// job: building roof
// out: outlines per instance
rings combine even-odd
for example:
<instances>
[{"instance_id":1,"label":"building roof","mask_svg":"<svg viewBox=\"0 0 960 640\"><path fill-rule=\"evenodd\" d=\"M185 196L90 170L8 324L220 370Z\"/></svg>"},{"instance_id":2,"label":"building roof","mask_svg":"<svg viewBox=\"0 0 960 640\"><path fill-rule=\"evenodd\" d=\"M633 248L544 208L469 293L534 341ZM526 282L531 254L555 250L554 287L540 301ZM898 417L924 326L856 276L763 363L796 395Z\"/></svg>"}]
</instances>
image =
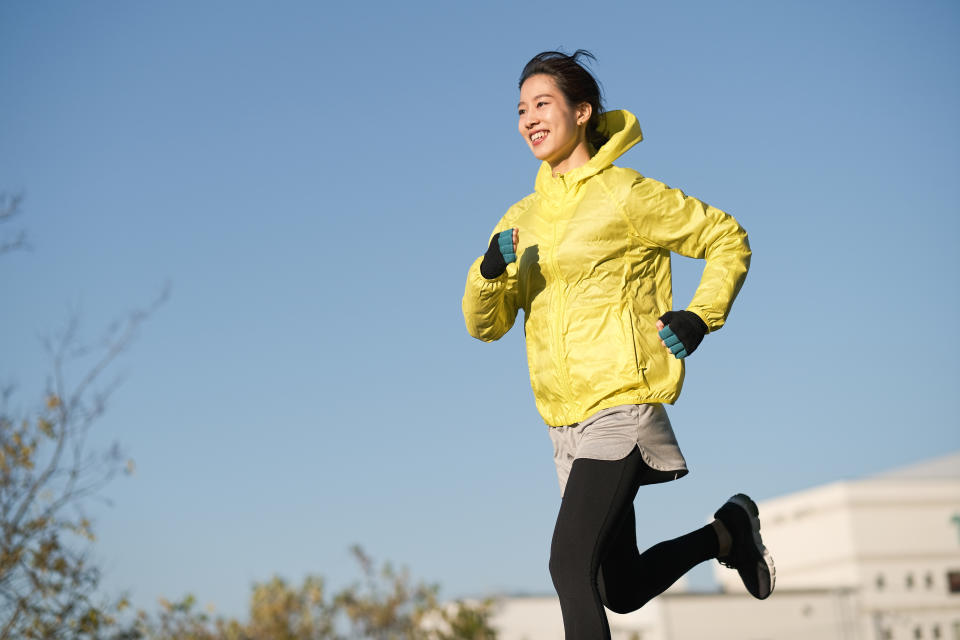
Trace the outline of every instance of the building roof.
<instances>
[{"instance_id":1,"label":"building roof","mask_svg":"<svg viewBox=\"0 0 960 640\"><path fill-rule=\"evenodd\" d=\"M880 473L869 477L869 479L894 480L955 479L960 479L960 450L949 454L919 462Z\"/></svg>"}]
</instances>

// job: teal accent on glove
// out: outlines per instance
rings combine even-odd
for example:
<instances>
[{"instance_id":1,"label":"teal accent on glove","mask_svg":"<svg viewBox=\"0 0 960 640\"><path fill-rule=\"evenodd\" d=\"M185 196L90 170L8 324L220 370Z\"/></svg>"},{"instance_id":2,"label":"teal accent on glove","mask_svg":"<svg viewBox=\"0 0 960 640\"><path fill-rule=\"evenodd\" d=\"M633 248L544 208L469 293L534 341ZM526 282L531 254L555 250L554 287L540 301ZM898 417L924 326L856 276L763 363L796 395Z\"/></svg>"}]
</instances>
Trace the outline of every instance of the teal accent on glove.
<instances>
[{"instance_id":1,"label":"teal accent on glove","mask_svg":"<svg viewBox=\"0 0 960 640\"><path fill-rule=\"evenodd\" d=\"M685 347L682 342L674 333L669 326L666 326L657 333L677 359L683 359L688 355Z\"/></svg>"},{"instance_id":2,"label":"teal accent on glove","mask_svg":"<svg viewBox=\"0 0 960 640\"><path fill-rule=\"evenodd\" d=\"M505 263L511 263L516 261L516 256L513 245L513 229L509 229L499 233L498 244Z\"/></svg>"}]
</instances>

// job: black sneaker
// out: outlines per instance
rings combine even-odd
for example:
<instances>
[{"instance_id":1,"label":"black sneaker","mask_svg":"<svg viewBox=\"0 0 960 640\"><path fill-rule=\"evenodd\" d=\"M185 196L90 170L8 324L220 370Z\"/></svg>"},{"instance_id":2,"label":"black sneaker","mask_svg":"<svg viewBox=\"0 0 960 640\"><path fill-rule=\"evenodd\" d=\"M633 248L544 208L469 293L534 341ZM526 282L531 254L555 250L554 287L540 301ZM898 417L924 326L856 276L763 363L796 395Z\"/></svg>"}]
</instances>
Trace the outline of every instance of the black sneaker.
<instances>
[{"instance_id":1,"label":"black sneaker","mask_svg":"<svg viewBox=\"0 0 960 640\"><path fill-rule=\"evenodd\" d=\"M717 558L721 564L737 570L746 588L756 598L765 600L773 590L775 582L775 566L771 555L763 544L760 533L759 511L752 499L743 494L735 494L714 515L728 530L732 539L730 554Z\"/></svg>"}]
</instances>

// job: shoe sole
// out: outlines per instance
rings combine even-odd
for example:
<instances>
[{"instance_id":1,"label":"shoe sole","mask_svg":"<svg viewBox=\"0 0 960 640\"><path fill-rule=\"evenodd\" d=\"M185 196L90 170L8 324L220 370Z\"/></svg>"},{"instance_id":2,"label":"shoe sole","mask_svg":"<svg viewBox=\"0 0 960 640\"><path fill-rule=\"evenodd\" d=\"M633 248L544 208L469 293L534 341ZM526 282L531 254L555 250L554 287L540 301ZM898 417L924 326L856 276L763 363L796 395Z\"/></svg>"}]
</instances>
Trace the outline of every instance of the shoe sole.
<instances>
[{"instance_id":1,"label":"shoe sole","mask_svg":"<svg viewBox=\"0 0 960 640\"><path fill-rule=\"evenodd\" d=\"M765 599L773 592L776 579L776 571L774 562L771 555L763 543L760 533L759 509L753 500L744 494L736 494L727 501L738 506L746 512L750 521L753 539L757 550L761 555L770 577L770 588L768 594L761 596L755 596L761 599Z\"/></svg>"}]
</instances>

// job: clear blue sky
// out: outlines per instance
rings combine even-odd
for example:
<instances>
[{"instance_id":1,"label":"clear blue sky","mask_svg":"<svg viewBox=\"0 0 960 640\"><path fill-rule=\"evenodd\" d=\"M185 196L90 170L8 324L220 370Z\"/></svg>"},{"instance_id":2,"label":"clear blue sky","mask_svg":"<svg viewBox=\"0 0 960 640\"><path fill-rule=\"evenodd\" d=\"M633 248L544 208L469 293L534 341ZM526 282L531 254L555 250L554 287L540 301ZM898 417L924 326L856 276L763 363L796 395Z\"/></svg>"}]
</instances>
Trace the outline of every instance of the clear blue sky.
<instances>
[{"instance_id":1,"label":"clear blue sky","mask_svg":"<svg viewBox=\"0 0 960 640\"><path fill-rule=\"evenodd\" d=\"M0 3L0 189L27 195L16 227L28 230L33 249L0 259L0 380L18 382L17 407L34 406L49 368L39 341L79 308L87 337L172 283L172 295L119 365L126 379L96 430L97 443L119 440L136 461L138 472L107 487L113 507L93 506L107 591L129 590L138 606L191 592L226 613L242 613L252 581L319 573L339 585L358 575L346 549L354 542L441 585L448 597L502 590L551 591L546 558L559 497L547 433L533 406L520 327L489 346L467 336L459 308L465 273L505 208L531 191L537 165L515 129L516 79L525 61L544 48L591 49L609 106L636 112L647 138L620 161L732 213L750 232L753 268L725 329L709 337L689 362L686 388L670 414L693 473L682 481L643 490L637 500L642 545L698 527L731 492L746 491L761 499L958 450L960 239L960 5L954 2L606 2L600 12L572 2L493 3L145 2L37 3L23 0ZM676 262L676 307L685 306L698 280L698 262Z\"/></svg>"}]
</instances>

